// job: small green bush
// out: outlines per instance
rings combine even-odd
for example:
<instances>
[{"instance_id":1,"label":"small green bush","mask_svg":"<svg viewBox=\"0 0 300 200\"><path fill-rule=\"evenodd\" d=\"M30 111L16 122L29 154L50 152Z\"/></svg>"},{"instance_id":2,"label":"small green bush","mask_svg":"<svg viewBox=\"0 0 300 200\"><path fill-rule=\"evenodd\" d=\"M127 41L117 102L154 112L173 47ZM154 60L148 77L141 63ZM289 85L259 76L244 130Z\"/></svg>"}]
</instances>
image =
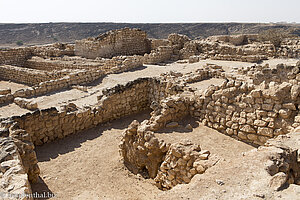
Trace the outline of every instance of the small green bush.
<instances>
[{"instance_id":1,"label":"small green bush","mask_svg":"<svg viewBox=\"0 0 300 200\"><path fill-rule=\"evenodd\" d=\"M271 29L263 31L259 34L259 40L262 42L269 41L276 47L280 47L281 44L284 39L290 37L290 34L286 31L282 29Z\"/></svg>"},{"instance_id":2,"label":"small green bush","mask_svg":"<svg viewBox=\"0 0 300 200\"><path fill-rule=\"evenodd\" d=\"M23 41L19 41L21 40L17 41L16 43L18 46L22 46L23 45Z\"/></svg>"}]
</instances>

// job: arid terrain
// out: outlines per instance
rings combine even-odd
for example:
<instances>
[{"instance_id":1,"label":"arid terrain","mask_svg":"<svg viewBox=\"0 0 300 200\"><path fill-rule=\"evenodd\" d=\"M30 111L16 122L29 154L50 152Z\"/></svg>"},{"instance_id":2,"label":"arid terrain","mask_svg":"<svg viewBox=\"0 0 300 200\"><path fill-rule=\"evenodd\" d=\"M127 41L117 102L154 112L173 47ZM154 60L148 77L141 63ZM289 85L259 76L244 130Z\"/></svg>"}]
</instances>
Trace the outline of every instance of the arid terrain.
<instances>
[{"instance_id":1,"label":"arid terrain","mask_svg":"<svg viewBox=\"0 0 300 200\"><path fill-rule=\"evenodd\" d=\"M271 40L260 41L257 34L226 35L230 33L240 33L240 26L253 30L266 28L261 25L226 25L228 30L225 34L219 27L220 36L194 39L198 33L190 32L188 36L169 32L157 25L161 35L157 36L154 28L151 33L135 28L112 30L115 24L106 24L109 31L100 35L96 32L90 33L93 38L81 39L87 36L85 32L70 38L74 43L57 43L26 47L11 48L0 50L0 199L27 199L127 199L131 200L164 199L298 199L300 192L300 128L300 38L283 38L279 46L273 44ZM35 42L29 38L27 43L45 41L42 34ZM25 25L24 32L36 25ZM180 31L187 31L186 25L182 24ZM47 24L39 26L58 26L58 24ZM154 37L167 39L150 39L149 35ZM13 25L7 29L16 29Z\"/></svg>"},{"instance_id":2,"label":"arid terrain","mask_svg":"<svg viewBox=\"0 0 300 200\"><path fill-rule=\"evenodd\" d=\"M146 31L149 37L159 39L166 38L169 34L174 33L183 34L188 36L191 38L203 38L214 35L222 35L245 34L243 33L254 34L259 33L264 30L273 29L291 30L293 34L300 35L300 24L280 24L248 23L180 23L162 24L158 23L151 24L110 23L42 23L40 24L0 24L0 47L10 47L17 46L16 42L21 41L25 45L50 44L56 42L70 42L72 43L77 40L89 37L94 37L107 31L126 27L133 28L139 28Z\"/></svg>"}]
</instances>

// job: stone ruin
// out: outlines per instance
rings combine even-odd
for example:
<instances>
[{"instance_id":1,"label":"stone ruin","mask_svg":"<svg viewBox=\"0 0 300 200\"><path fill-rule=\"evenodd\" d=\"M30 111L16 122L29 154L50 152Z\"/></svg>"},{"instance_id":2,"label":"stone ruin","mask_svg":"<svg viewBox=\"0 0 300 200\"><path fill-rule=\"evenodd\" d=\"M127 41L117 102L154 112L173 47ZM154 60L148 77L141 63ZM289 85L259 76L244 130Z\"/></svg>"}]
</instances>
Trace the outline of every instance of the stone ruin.
<instances>
[{"instance_id":1,"label":"stone ruin","mask_svg":"<svg viewBox=\"0 0 300 200\"><path fill-rule=\"evenodd\" d=\"M128 55L143 55L150 52L150 42L147 38L146 32L139 29L135 29L123 28L125 29L111 31L107 33L102 34L95 38L90 38L82 40L76 42L75 47L75 55L84 57L94 59L98 57L107 58L111 58L115 56Z\"/></svg>"},{"instance_id":2,"label":"stone ruin","mask_svg":"<svg viewBox=\"0 0 300 200\"><path fill-rule=\"evenodd\" d=\"M192 40L183 35L172 34L166 39L148 39L146 33L140 30L126 28L108 32L97 37L78 41L74 44L57 44L2 50L0 52L0 79L28 85L28 87L13 91L9 89L0 90L0 103L4 105L13 103L24 109L29 110L26 114L1 118L0 142L1 154L0 168L1 192L8 192L14 194L27 194L18 199L30 199L31 190L30 183L36 182L40 173L34 147L62 138L74 133L92 128L104 123L152 108L151 117L140 123L133 121L123 134L119 148L123 163L132 172L154 180L159 189L168 190L178 185L190 183L195 174L202 174L217 163L216 155L211 154L209 149L202 149L200 145L184 139L177 143L168 143L156 137L154 133L167 127L176 127L184 117L193 117L205 125L219 132L259 148L254 152L257 157L265 156L264 165L260 170L269 174L265 177L269 188L279 190L286 184L300 184L299 136L300 132L300 61L295 65L278 64L274 69L267 65L254 64L250 67L235 68L230 72L224 71L221 65L208 64L202 68L189 73L171 72L155 77L138 78L125 84L102 90L95 104L79 107L72 103L66 104L60 109L53 107L40 110L36 101L29 99L65 89L75 88L87 92L87 85L110 74L120 73L138 68L146 64L164 64L172 62L195 63L206 59L249 62L256 63L269 58L300 58L300 40L286 41L277 49L269 43L258 43L255 35L227 36L216 36L201 40ZM211 85L204 92L192 87L190 83L196 83L213 78L224 79L221 85ZM260 176L254 178L260 181Z\"/></svg>"}]
</instances>

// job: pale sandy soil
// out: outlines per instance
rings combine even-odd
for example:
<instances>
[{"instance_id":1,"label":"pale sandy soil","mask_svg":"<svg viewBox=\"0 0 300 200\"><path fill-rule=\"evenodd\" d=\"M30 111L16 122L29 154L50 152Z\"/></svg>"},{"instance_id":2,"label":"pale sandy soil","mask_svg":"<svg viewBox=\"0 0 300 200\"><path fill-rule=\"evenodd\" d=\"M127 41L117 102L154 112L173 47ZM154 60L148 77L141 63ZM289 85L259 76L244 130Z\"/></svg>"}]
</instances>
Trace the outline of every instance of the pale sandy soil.
<instances>
[{"instance_id":1,"label":"pale sandy soil","mask_svg":"<svg viewBox=\"0 0 300 200\"><path fill-rule=\"evenodd\" d=\"M122 131L128 126L133 119L141 121L150 117L146 112L141 114L128 117L124 119L114 121L109 125L101 126L68 137L36 148L36 150L41 170L41 183L33 185L33 191L48 191L53 193L59 199L143 199L162 199L158 196L165 193L157 189L152 180L146 180L129 172L120 161L121 158L118 153L118 145L120 141ZM221 134L214 130L202 126L198 126L193 120L187 120L196 128L191 132L186 132L183 127L173 130L166 129L166 133L156 133L157 136L164 139L168 142L176 142L186 138L200 145L204 149L210 150L212 154L217 154L220 159L237 158L241 156L243 152L253 149L253 147Z\"/></svg>"},{"instance_id":2,"label":"pale sandy soil","mask_svg":"<svg viewBox=\"0 0 300 200\"><path fill-rule=\"evenodd\" d=\"M17 90L29 87L29 86L23 84L11 82L12 81L4 81L0 80L0 90L3 89L5 89L10 88L12 93L13 93Z\"/></svg>"},{"instance_id":3,"label":"pale sandy soil","mask_svg":"<svg viewBox=\"0 0 300 200\"><path fill-rule=\"evenodd\" d=\"M13 103L9 104L6 104L1 106L0 109L0 118L7 118L13 116L17 116L25 114L31 111L29 111L29 110L21 108L17 105Z\"/></svg>"}]
</instances>

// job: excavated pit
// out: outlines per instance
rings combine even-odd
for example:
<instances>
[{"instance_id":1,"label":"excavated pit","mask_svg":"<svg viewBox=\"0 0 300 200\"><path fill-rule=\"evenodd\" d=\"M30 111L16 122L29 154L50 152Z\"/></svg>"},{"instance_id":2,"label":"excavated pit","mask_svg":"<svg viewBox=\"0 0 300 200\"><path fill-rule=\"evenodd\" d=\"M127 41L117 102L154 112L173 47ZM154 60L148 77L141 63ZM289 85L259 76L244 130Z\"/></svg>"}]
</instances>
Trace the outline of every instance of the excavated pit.
<instances>
[{"instance_id":1,"label":"excavated pit","mask_svg":"<svg viewBox=\"0 0 300 200\"><path fill-rule=\"evenodd\" d=\"M32 190L39 193L48 192L52 193L59 199L63 197L70 198L88 199L93 198L123 198L127 199L134 198L145 199L154 198L162 192L157 188L153 179L145 179L139 175L134 175L126 169L121 161L121 157L118 152L122 132L126 129L133 120L137 120L141 122L145 119L149 119L149 112L142 113L111 122L111 123L75 134L63 139L36 147L37 156L41 173L40 177L41 181L37 184L32 184ZM199 144L202 149L209 150L215 157L214 161L217 166L220 160L235 160L242 156L242 153L254 149L254 147L224 135L212 129L199 124L194 120L189 117L178 123L182 127L174 128L167 128L155 133L156 137L172 144L182 141L182 137L188 139L194 143ZM191 131L185 128L186 124L190 124L194 127ZM114 185L118 182L118 186ZM93 169L92 173L90 169Z\"/></svg>"}]
</instances>

